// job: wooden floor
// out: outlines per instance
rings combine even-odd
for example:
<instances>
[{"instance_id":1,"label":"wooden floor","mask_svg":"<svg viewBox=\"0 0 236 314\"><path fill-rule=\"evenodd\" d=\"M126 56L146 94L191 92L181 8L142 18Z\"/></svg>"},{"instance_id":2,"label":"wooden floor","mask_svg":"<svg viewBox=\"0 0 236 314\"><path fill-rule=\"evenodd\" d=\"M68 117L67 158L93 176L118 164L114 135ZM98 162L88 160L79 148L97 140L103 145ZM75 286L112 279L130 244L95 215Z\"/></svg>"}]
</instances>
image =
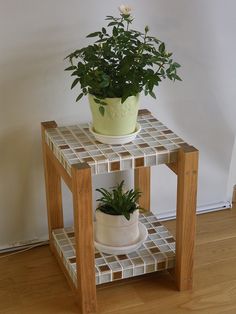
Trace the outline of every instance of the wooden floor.
<instances>
[{"instance_id":1,"label":"wooden floor","mask_svg":"<svg viewBox=\"0 0 236 314\"><path fill-rule=\"evenodd\" d=\"M132 279L132 281L98 289L98 299L99 313L126 314L183 314L187 313L216 314L220 313L227 314L236 314L236 210L232 209L198 216L197 221L197 242L195 258L194 285L193 291L183 292L176 291L170 278L166 273L156 274L147 278ZM67 314L78 313L76 303L64 277L47 246L34 249L26 253L0 260L0 314L10 314ZM174 221L164 223L174 232Z\"/></svg>"}]
</instances>

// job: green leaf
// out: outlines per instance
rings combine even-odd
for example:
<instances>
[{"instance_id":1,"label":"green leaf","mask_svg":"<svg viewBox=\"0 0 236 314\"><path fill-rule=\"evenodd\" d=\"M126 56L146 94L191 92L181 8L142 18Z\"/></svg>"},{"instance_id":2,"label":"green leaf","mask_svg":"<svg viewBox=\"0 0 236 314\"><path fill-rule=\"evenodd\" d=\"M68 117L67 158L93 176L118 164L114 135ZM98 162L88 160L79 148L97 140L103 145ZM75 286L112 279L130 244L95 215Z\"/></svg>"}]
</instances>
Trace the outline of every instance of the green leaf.
<instances>
[{"instance_id":1,"label":"green leaf","mask_svg":"<svg viewBox=\"0 0 236 314\"><path fill-rule=\"evenodd\" d=\"M106 102L102 101L100 101L100 104L104 106L108 105L107 104Z\"/></svg>"},{"instance_id":2,"label":"green leaf","mask_svg":"<svg viewBox=\"0 0 236 314\"><path fill-rule=\"evenodd\" d=\"M100 104L100 100L96 98L94 98L94 101L98 104Z\"/></svg>"},{"instance_id":3,"label":"green leaf","mask_svg":"<svg viewBox=\"0 0 236 314\"><path fill-rule=\"evenodd\" d=\"M73 89L77 84L80 80L79 78L78 78L74 80L71 86L71 89Z\"/></svg>"},{"instance_id":4,"label":"green leaf","mask_svg":"<svg viewBox=\"0 0 236 314\"><path fill-rule=\"evenodd\" d=\"M114 20L114 17L112 16L106 16L105 20Z\"/></svg>"},{"instance_id":5,"label":"green leaf","mask_svg":"<svg viewBox=\"0 0 236 314\"><path fill-rule=\"evenodd\" d=\"M109 86L109 80L104 80L98 85L102 88L104 88Z\"/></svg>"},{"instance_id":6,"label":"green leaf","mask_svg":"<svg viewBox=\"0 0 236 314\"><path fill-rule=\"evenodd\" d=\"M173 74L174 79L179 81L183 81L182 80L177 74Z\"/></svg>"},{"instance_id":7,"label":"green leaf","mask_svg":"<svg viewBox=\"0 0 236 314\"><path fill-rule=\"evenodd\" d=\"M114 25L113 29L112 33L114 34L112 35L116 37L118 35L118 31L116 27Z\"/></svg>"},{"instance_id":8,"label":"green leaf","mask_svg":"<svg viewBox=\"0 0 236 314\"><path fill-rule=\"evenodd\" d=\"M110 22L108 25L108 27L111 26L117 25L117 22Z\"/></svg>"},{"instance_id":9,"label":"green leaf","mask_svg":"<svg viewBox=\"0 0 236 314\"><path fill-rule=\"evenodd\" d=\"M91 33L85 37L89 38L92 37L96 37L100 35L102 33L100 32L94 32L92 33Z\"/></svg>"},{"instance_id":10,"label":"green leaf","mask_svg":"<svg viewBox=\"0 0 236 314\"><path fill-rule=\"evenodd\" d=\"M76 103L77 102L83 97L83 93L82 93L80 94L79 95L76 99Z\"/></svg>"},{"instance_id":11,"label":"green leaf","mask_svg":"<svg viewBox=\"0 0 236 314\"><path fill-rule=\"evenodd\" d=\"M75 71L70 75L73 76L78 76L79 74L79 72L77 70Z\"/></svg>"},{"instance_id":12,"label":"green leaf","mask_svg":"<svg viewBox=\"0 0 236 314\"><path fill-rule=\"evenodd\" d=\"M165 51L165 46L164 42L162 42L159 47L159 49L158 49L160 53L164 53Z\"/></svg>"},{"instance_id":13,"label":"green leaf","mask_svg":"<svg viewBox=\"0 0 236 314\"><path fill-rule=\"evenodd\" d=\"M107 39L105 38L101 38L103 39L99 39L95 42L98 43L102 43L107 41Z\"/></svg>"},{"instance_id":14,"label":"green leaf","mask_svg":"<svg viewBox=\"0 0 236 314\"><path fill-rule=\"evenodd\" d=\"M103 106L99 106L99 111L102 116L104 116L105 112L105 108Z\"/></svg>"},{"instance_id":15,"label":"green leaf","mask_svg":"<svg viewBox=\"0 0 236 314\"><path fill-rule=\"evenodd\" d=\"M179 63L175 62L174 61L173 66L176 68L182 67L181 66Z\"/></svg>"},{"instance_id":16,"label":"green leaf","mask_svg":"<svg viewBox=\"0 0 236 314\"><path fill-rule=\"evenodd\" d=\"M77 67L75 66L71 66L67 68L66 67L65 71L71 71L77 69Z\"/></svg>"},{"instance_id":17,"label":"green leaf","mask_svg":"<svg viewBox=\"0 0 236 314\"><path fill-rule=\"evenodd\" d=\"M101 33L106 34L106 30L103 26L102 31L103 32Z\"/></svg>"},{"instance_id":18,"label":"green leaf","mask_svg":"<svg viewBox=\"0 0 236 314\"><path fill-rule=\"evenodd\" d=\"M156 96L154 92L153 91L149 91L149 93L155 100L156 98Z\"/></svg>"}]
</instances>

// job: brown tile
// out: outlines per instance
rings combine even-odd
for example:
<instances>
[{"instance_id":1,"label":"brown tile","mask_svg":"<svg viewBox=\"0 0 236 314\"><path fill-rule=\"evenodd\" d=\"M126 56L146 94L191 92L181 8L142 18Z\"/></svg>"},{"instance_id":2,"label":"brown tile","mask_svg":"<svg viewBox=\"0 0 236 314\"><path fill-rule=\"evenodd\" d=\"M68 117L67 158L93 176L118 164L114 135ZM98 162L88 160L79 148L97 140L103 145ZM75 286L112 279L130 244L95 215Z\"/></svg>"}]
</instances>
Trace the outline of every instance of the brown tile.
<instances>
[{"instance_id":1,"label":"brown tile","mask_svg":"<svg viewBox=\"0 0 236 314\"><path fill-rule=\"evenodd\" d=\"M172 237L164 239L169 243L171 243L175 242L175 239Z\"/></svg>"},{"instance_id":2,"label":"brown tile","mask_svg":"<svg viewBox=\"0 0 236 314\"><path fill-rule=\"evenodd\" d=\"M71 232L67 233L67 235L70 239L71 238L75 236L75 233L74 232Z\"/></svg>"},{"instance_id":3,"label":"brown tile","mask_svg":"<svg viewBox=\"0 0 236 314\"><path fill-rule=\"evenodd\" d=\"M151 122L155 122L158 121L156 118L152 118L148 120Z\"/></svg>"},{"instance_id":4,"label":"brown tile","mask_svg":"<svg viewBox=\"0 0 236 314\"><path fill-rule=\"evenodd\" d=\"M76 263L76 257L72 257L74 258L69 258L69 262L72 263Z\"/></svg>"},{"instance_id":5,"label":"brown tile","mask_svg":"<svg viewBox=\"0 0 236 314\"><path fill-rule=\"evenodd\" d=\"M167 150L164 146L160 146L158 147L153 147L159 152L167 151Z\"/></svg>"},{"instance_id":6,"label":"brown tile","mask_svg":"<svg viewBox=\"0 0 236 314\"><path fill-rule=\"evenodd\" d=\"M149 110L145 109L140 109L138 112L138 116L147 115L151 114L151 112Z\"/></svg>"},{"instance_id":7,"label":"brown tile","mask_svg":"<svg viewBox=\"0 0 236 314\"><path fill-rule=\"evenodd\" d=\"M111 162L110 165L110 170L112 171L116 171L120 170L120 161L114 161L116 162Z\"/></svg>"},{"instance_id":8,"label":"brown tile","mask_svg":"<svg viewBox=\"0 0 236 314\"><path fill-rule=\"evenodd\" d=\"M98 266L98 268L99 268L101 272L105 272L110 270L109 266L107 265L101 265L103 266Z\"/></svg>"},{"instance_id":9,"label":"brown tile","mask_svg":"<svg viewBox=\"0 0 236 314\"><path fill-rule=\"evenodd\" d=\"M70 147L67 145L62 145L58 147L61 149L68 149Z\"/></svg>"},{"instance_id":10,"label":"brown tile","mask_svg":"<svg viewBox=\"0 0 236 314\"><path fill-rule=\"evenodd\" d=\"M154 227L161 226L161 223L159 222L153 222L152 224Z\"/></svg>"},{"instance_id":11,"label":"brown tile","mask_svg":"<svg viewBox=\"0 0 236 314\"><path fill-rule=\"evenodd\" d=\"M123 260L128 259L127 255L117 255L117 257L119 260Z\"/></svg>"},{"instance_id":12,"label":"brown tile","mask_svg":"<svg viewBox=\"0 0 236 314\"><path fill-rule=\"evenodd\" d=\"M156 253L160 252L159 248L157 247L153 248L150 248L151 253L155 254Z\"/></svg>"},{"instance_id":13,"label":"brown tile","mask_svg":"<svg viewBox=\"0 0 236 314\"><path fill-rule=\"evenodd\" d=\"M144 157L137 157L139 158L135 158L135 167L140 167L144 166Z\"/></svg>"},{"instance_id":14,"label":"brown tile","mask_svg":"<svg viewBox=\"0 0 236 314\"><path fill-rule=\"evenodd\" d=\"M99 258L103 256L98 252L96 253L95 254L95 258Z\"/></svg>"},{"instance_id":15,"label":"brown tile","mask_svg":"<svg viewBox=\"0 0 236 314\"><path fill-rule=\"evenodd\" d=\"M145 143L137 145L141 148L145 148L150 146L149 145Z\"/></svg>"},{"instance_id":16,"label":"brown tile","mask_svg":"<svg viewBox=\"0 0 236 314\"><path fill-rule=\"evenodd\" d=\"M148 229L148 233L151 234L156 233L155 229Z\"/></svg>"},{"instance_id":17,"label":"brown tile","mask_svg":"<svg viewBox=\"0 0 236 314\"><path fill-rule=\"evenodd\" d=\"M170 134L174 133L170 130L166 130L162 131L164 134Z\"/></svg>"},{"instance_id":18,"label":"brown tile","mask_svg":"<svg viewBox=\"0 0 236 314\"><path fill-rule=\"evenodd\" d=\"M157 269L159 270L167 268L166 267L166 262L165 261L161 261L163 262L159 262L157 265Z\"/></svg>"},{"instance_id":19,"label":"brown tile","mask_svg":"<svg viewBox=\"0 0 236 314\"><path fill-rule=\"evenodd\" d=\"M175 255L176 254L172 251L169 251L165 252L165 254L168 258L172 258L171 257L173 258Z\"/></svg>"},{"instance_id":20,"label":"brown tile","mask_svg":"<svg viewBox=\"0 0 236 314\"><path fill-rule=\"evenodd\" d=\"M116 272L113 272L113 280L123 279L122 278L122 272L120 271Z\"/></svg>"},{"instance_id":21,"label":"brown tile","mask_svg":"<svg viewBox=\"0 0 236 314\"><path fill-rule=\"evenodd\" d=\"M118 154L122 157L125 157L130 156L132 155L128 152L121 152Z\"/></svg>"},{"instance_id":22,"label":"brown tile","mask_svg":"<svg viewBox=\"0 0 236 314\"><path fill-rule=\"evenodd\" d=\"M82 159L84 162L91 162L95 160L91 157L86 157Z\"/></svg>"},{"instance_id":23,"label":"brown tile","mask_svg":"<svg viewBox=\"0 0 236 314\"><path fill-rule=\"evenodd\" d=\"M98 161L101 160L107 160L106 156L102 155L98 155L100 156L94 156L94 159Z\"/></svg>"},{"instance_id":24,"label":"brown tile","mask_svg":"<svg viewBox=\"0 0 236 314\"><path fill-rule=\"evenodd\" d=\"M165 140L168 139L164 136L159 136L158 135L157 140Z\"/></svg>"},{"instance_id":25,"label":"brown tile","mask_svg":"<svg viewBox=\"0 0 236 314\"><path fill-rule=\"evenodd\" d=\"M75 152L84 152L86 150L83 148L77 148L76 147Z\"/></svg>"}]
</instances>

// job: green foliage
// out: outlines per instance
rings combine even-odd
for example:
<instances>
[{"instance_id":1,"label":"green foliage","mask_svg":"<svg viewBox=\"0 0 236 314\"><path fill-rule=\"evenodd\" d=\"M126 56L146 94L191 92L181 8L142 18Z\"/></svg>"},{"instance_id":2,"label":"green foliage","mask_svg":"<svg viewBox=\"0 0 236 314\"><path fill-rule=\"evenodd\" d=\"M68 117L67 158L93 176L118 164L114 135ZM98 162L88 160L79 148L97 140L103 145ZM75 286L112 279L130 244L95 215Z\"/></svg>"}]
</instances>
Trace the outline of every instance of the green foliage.
<instances>
[{"instance_id":1,"label":"green foliage","mask_svg":"<svg viewBox=\"0 0 236 314\"><path fill-rule=\"evenodd\" d=\"M177 74L177 69L181 66L172 60L172 53L166 51L165 43L156 38L148 35L149 29L147 25L143 33L130 28L133 18L128 14L121 14L121 17L117 18L112 16L107 16L108 23L107 28L103 27L101 31L90 33L87 37L96 39L94 43L85 47L75 51L66 57L70 62L70 66L64 70L72 72L71 76L75 77L71 87L73 88L80 82L82 92L77 98L76 102L84 95L91 94L95 96L101 109L100 112L104 114L104 110L103 106L107 103L101 101L106 98L110 98L121 97L123 102L130 96L135 95L143 91L146 95L150 95L155 99L154 87L159 85L162 80L167 78L173 81L182 79Z\"/></svg>"},{"instance_id":2,"label":"green foliage","mask_svg":"<svg viewBox=\"0 0 236 314\"><path fill-rule=\"evenodd\" d=\"M112 215L124 215L127 220L130 220L130 214L132 214L135 210L140 209L138 204L137 203L139 197L141 193L137 190L133 190L133 189L126 191L123 190L124 181L123 181L115 187L114 188L113 187L111 192L103 188L99 189L95 190L99 192L102 194L102 197L96 200L100 202L100 203L97 209L107 214Z\"/></svg>"}]
</instances>

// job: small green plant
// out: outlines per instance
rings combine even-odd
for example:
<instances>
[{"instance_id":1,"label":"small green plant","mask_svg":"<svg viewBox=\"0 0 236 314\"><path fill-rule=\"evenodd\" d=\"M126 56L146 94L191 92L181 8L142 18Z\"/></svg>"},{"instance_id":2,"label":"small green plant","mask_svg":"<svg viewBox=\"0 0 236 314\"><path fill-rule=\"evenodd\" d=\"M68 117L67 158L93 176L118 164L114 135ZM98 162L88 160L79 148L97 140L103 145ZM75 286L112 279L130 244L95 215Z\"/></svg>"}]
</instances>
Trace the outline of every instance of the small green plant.
<instances>
[{"instance_id":1,"label":"small green plant","mask_svg":"<svg viewBox=\"0 0 236 314\"><path fill-rule=\"evenodd\" d=\"M112 215L124 215L127 220L130 220L130 215L136 210L140 209L139 205L137 203L138 199L141 194L142 193L137 190L133 190L133 189L126 191L123 190L124 181L123 181L115 187L114 188L113 187L111 192L103 188L97 189L95 190L103 194L101 198L97 199L100 203L97 209L107 214Z\"/></svg>"},{"instance_id":2,"label":"small green plant","mask_svg":"<svg viewBox=\"0 0 236 314\"><path fill-rule=\"evenodd\" d=\"M149 28L147 25L143 32L131 29L130 26L134 19L130 13L130 7L122 5L119 8L121 13L120 17L107 16L108 23L107 28L104 27L100 30L87 35L88 38L96 38L95 43L74 51L66 57L70 62L70 66L64 70L72 72L71 76L75 78L70 88L74 88L79 82L81 86L81 91L76 100L77 101L85 95L90 94L96 97L95 100L99 105L99 109L102 115L104 114L105 98L122 98L122 103L130 96L136 95L143 91L145 95L150 95L155 99L154 87L159 85L162 80L168 78L173 81L182 79L177 74L177 69L181 66L171 58L172 54L166 50L165 43L155 37L149 35Z\"/></svg>"}]
</instances>

